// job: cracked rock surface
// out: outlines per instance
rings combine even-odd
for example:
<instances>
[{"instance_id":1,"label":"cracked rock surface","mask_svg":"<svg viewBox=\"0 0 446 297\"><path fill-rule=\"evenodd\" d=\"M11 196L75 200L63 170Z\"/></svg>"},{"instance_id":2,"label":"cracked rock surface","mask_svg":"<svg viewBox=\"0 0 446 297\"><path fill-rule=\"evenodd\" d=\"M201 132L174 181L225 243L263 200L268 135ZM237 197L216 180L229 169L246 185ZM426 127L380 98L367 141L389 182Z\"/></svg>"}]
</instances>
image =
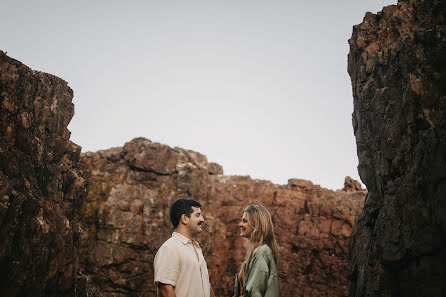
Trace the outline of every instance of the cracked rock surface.
<instances>
[{"instance_id":1,"label":"cracked rock surface","mask_svg":"<svg viewBox=\"0 0 446 297\"><path fill-rule=\"evenodd\" d=\"M88 285L82 287L82 279L78 273L78 250L82 234L79 225L74 219L75 215L80 209L86 192L85 183L79 167L80 147L70 141L67 126L74 114L74 107L72 103L73 93L64 80L49 74L34 71L0 51L0 239L0 295L5 297L22 296L86 296Z\"/></svg>"},{"instance_id":2,"label":"cracked rock surface","mask_svg":"<svg viewBox=\"0 0 446 297\"><path fill-rule=\"evenodd\" d=\"M350 296L446 296L446 66L446 10L445 1L425 0L410 0L386 7L376 15L367 12L362 23L354 27L348 61L348 70L352 81L354 101L353 123L359 159L359 173L368 190L364 208L360 215L353 233L349 251L349 262Z\"/></svg>"},{"instance_id":3,"label":"cracked rock surface","mask_svg":"<svg viewBox=\"0 0 446 297\"><path fill-rule=\"evenodd\" d=\"M209 269L211 284L217 296L232 296L234 277L244 255L244 242L239 236L238 223L246 206L256 201L264 204L272 214L281 254L281 284L282 296L323 296L327 294L337 296L347 296L347 281L345 273L347 246L353 224L362 206L365 193L358 183L348 178L344 190L334 191L324 189L305 180L291 179L287 185L275 185L268 181L254 180L246 176L225 176L220 165L208 162L205 156L199 153L179 148L172 148L139 137L127 143L122 147L91 153L82 154L82 166L91 173L89 191L81 216L85 238L81 252L81 266L92 283L111 296L156 296L153 280L153 258L160 245L171 236L172 229L169 217L169 207L177 198L192 197L203 203L202 211L205 218L204 231L199 237Z\"/></svg>"}]
</instances>

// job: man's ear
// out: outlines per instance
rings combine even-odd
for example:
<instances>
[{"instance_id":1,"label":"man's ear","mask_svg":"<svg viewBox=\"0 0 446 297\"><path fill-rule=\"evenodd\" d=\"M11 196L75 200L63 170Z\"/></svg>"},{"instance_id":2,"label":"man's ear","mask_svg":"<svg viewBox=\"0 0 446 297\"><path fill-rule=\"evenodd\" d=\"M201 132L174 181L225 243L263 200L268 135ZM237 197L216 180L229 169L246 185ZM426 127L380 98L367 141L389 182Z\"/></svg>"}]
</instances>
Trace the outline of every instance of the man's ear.
<instances>
[{"instance_id":1,"label":"man's ear","mask_svg":"<svg viewBox=\"0 0 446 297\"><path fill-rule=\"evenodd\" d=\"M187 225L189 221L189 217L187 215L183 214L182 213L180 220L180 221L182 224Z\"/></svg>"}]
</instances>

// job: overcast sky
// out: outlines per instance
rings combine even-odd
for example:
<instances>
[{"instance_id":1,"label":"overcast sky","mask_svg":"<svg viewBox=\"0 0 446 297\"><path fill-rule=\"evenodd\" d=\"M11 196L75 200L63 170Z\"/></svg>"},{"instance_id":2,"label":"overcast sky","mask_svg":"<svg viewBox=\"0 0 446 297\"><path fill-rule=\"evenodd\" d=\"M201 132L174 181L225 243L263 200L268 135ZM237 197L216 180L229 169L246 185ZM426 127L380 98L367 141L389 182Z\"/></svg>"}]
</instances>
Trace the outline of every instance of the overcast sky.
<instances>
[{"instance_id":1,"label":"overcast sky","mask_svg":"<svg viewBox=\"0 0 446 297\"><path fill-rule=\"evenodd\" d=\"M93 1L0 0L0 49L33 69L53 74L67 81L74 92L75 115L70 124L71 140L83 147L83 151L95 151L123 145L135 137L144 137L156 142L197 151L207 156L208 161L221 164L226 175L246 175L284 185L289 178L306 179L329 189L341 189L346 175L358 179L356 146L351 121L353 102L350 79L347 72L348 40L351 36L353 25L361 23L367 10L375 13L396 0L282 1L223 0Z\"/></svg>"}]
</instances>

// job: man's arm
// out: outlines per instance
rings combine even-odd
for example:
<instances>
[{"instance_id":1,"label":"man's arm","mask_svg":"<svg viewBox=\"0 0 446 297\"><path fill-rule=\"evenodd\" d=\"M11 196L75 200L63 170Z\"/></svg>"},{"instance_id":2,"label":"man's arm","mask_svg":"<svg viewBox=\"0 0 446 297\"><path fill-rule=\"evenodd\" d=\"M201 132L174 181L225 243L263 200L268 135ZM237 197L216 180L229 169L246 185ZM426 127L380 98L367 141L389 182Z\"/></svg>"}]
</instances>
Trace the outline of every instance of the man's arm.
<instances>
[{"instance_id":1,"label":"man's arm","mask_svg":"<svg viewBox=\"0 0 446 297\"><path fill-rule=\"evenodd\" d=\"M176 283L180 269L180 262L178 250L172 248L168 246L161 246L156 255L154 261L154 280L158 287L161 296L166 297L176 297L174 287Z\"/></svg>"},{"instance_id":2,"label":"man's arm","mask_svg":"<svg viewBox=\"0 0 446 297\"><path fill-rule=\"evenodd\" d=\"M210 285L210 297L215 297L212 287Z\"/></svg>"},{"instance_id":3,"label":"man's arm","mask_svg":"<svg viewBox=\"0 0 446 297\"><path fill-rule=\"evenodd\" d=\"M175 291L173 286L171 285L159 283L159 291L162 297L176 297Z\"/></svg>"}]
</instances>

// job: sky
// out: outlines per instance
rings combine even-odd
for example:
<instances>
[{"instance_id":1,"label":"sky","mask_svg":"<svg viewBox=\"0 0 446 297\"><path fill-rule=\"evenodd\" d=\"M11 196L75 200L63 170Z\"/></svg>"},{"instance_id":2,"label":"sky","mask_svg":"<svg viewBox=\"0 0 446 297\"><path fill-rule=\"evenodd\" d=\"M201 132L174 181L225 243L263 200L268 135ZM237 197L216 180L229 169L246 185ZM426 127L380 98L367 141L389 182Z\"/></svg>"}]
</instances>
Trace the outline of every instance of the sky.
<instances>
[{"instance_id":1,"label":"sky","mask_svg":"<svg viewBox=\"0 0 446 297\"><path fill-rule=\"evenodd\" d=\"M347 72L348 41L354 25L361 23L366 12L379 12L384 6L396 4L397 0L341 0L337 1L263 0L165 0L123 1L0 0L0 50L35 70L51 73L65 80L74 91L75 114L69 125L72 141L81 146L83 152L119 147L136 137L144 137L152 141L199 152L207 156L208 161L222 164L225 175L248 175L255 179L269 180L277 184L286 184L289 178L305 179L329 189L342 189L345 176L360 180L357 170L358 161L352 123L353 101L350 78Z\"/></svg>"}]
</instances>

